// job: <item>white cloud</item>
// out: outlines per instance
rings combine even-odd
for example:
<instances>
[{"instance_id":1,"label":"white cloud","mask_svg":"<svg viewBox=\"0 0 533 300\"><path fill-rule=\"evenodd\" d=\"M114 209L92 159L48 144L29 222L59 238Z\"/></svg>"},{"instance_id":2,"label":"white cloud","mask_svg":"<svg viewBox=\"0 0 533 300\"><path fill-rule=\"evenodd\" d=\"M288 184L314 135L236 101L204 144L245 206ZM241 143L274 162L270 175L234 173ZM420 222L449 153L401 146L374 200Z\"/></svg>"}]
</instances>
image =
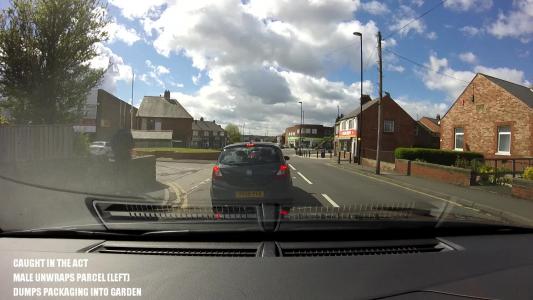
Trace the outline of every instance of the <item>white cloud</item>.
<instances>
[{"instance_id":1,"label":"white cloud","mask_svg":"<svg viewBox=\"0 0 533 300\"><path fill-rule=\"evenodd\" d=\"M374 0L372 1L366 2L361 4L361 8L371 14L378 15L384 14L389 12L390 11L387 6L386 4Z\"/></svg>"},{"instance_id":2,"label":"white cloud","mask_svg":"<svg viewBox=\"0 0 533 300\"><path fill-rule=\"evenodd\" d=\"M418 72L427 88L431 90L438 90L443 91L447 94L449 102L455 100L475 75L477 73L482 73L520 84L525 84L526 86L529 82L525 78L524 72L519 70L507 68L495 68L478 65L471 70L460 71L452 69L449 65L447 58L440 58L434 54L431 54L428 62L425 66L430 70L426 70Z\"/></svg>"},{"instance_id":3,"label":"white cloud","mask_svg":"<svg viewBox=\"0 0 533 300\"><path fill-rule=\"evenodd\" d=\"M448 1L444 2L444 7L450 8L450 9L458 11L467 11L471 10L478 11L482 11L487 10L491 8L493 4L493 0L446 0Z\"/></svg>"},{"instance_id":4,"label":"white cloud","mask_svg":"<svg viewBox=\"0 0 533 300\"><path fill-rule=\"evenodd\" d=\"M478 61L476 55L471 52L465 52L459 54L459 58L464 62L472 64L478 63L476 62Z\"/></svg>"},{"instance_id":5,"label":"white cloud","mask_svg":"<svg viewBox=\"0 0 533 300\"><path fill-rule=\"evenodd\" d=\"M396 31L401 30L398 32L402 35L406 35L412 31L420 34L425 31L426 27L422 19L414 20L417 16L414 10L408 6L404 5L400 5L399 8L398 14L393 17L393 25L389 26L389 30Z\"/></svg>"},{"instance_id":6,"label":"white cloud","mask_svg":"<svg viewBox=\"0 0 533 300\"><path fill-rule=\"evenodd\" d=\"M120 9L122 15L129 19L144 17L155 11L159 6L163 5L167 1L163 0L109 0L110 4Z\"/></svg>"},{"instance_id":7,"label":"white cloud","mask_svg":"<svg viewBox=\"0 0 533 300\"><path fill-rule=\"evenodd\" d=\"M422 6L424 4L424 0L411 0L411 4L418 7Z\"/></svg>"},{"instance_id":8,"label":"white cloud","mask_svg":"<svg viewBox=\"0 0 533 300\"><path fill-rule=\"evenodd\" d=\"M464 34L468 36L475 36L483 33L483 29L478 28L471 26L465 26L461 28L460 27L460 31Z\"/></svg>"},{"instance_id":9,"label":"white cloud","mask_svg":"<svg viewBox=\"0 0 533 300\"><path fill-rule=\"evenodd\" d=\"M438 114L443 115L447 110L449 106L449 103L442 102L438 103L427 101L415 100L411 99L407 96L399 96L397 97L393 97L396 102L408 113L416 120L417 120L425 116L433 118Z\"/></svg>"},{"instance_id":10,"label":"white cloud","mask_svg":"<svg viewBox=\"0 0 533 300\"><path fill-rule=\"evenodd\" d=\"M166 5L164 10L152 13L146 8L138 13L128 13L129 17L136 14L147 35L152 37L155 50L161 55L168 56L174 54L189 57L199 74L190 77L194 85L202 85L197 92L189 95L177 92L180 86L175 86L173 94L194 116L214 119L223 124L230 122L238 123L247 122L247 127L263 132L266 127L280 131L288 125L299 120L299 109L298 100L304 101L306 122L332 125L337 112L337 104L348 111L356 107L359 99L359 83L349 84L331 81L323 77L333 69L346 66L359 71L359 37L354 37L352 31L363 32L364 59L367 68L373 67L376 61L375 36L378 30L376 23L369 21L365 23L354 19L354 13L362 8L359 0L284 0L272 1L208 0L188 1L177 0ZM372 82L364 81L365 93L372 92ZM393 47L397 41L390 39L384 41L383 47ZM152 82L150 71L141 78ZM370 8L376 12L383 6Z\"/></svg>"},{"instance_id":11,"label":"white cloud","mask_svg":"<svg viewBox=\"0 0 533 300\"><path fill-rule=\"evenodd\" d=\"M108 43L112 43L116 41L121 41L125 43L130 46L139 40L140 38L136 31L132 28L127 28L123 25L115 22L111 22L106 25L104 30L107 31L109 38Z\"/></svg>"},{"instance_id":12,"label":"white cloud","mask_svg":"<svg viewBox=\"0 0 533 300\"><path fill-rule=\"evenodd\" d=\"M518 0L513 2L514 9L507 14L500 13L497 20L487 27L487 32L499 38L509 37L518 38L523 42L526 43L533 37L533 0Z\"/></svg>"},{"instance_id":13,"label":"white cloud","mask_svg":"<svg viewBox=\"0 0 533 300\"><path fill-rule=\"evenodd\" d=\"M399 65L387 65L386 69L390 71L401 73L402 73L406 70L405 69L403 66Z\"/></svg>"},{"instance_id":14,"label":"white cloud","mask_svg":"<svg viewBox=\"0 0 533 300\"><path fill-rule=\"evenodd\" d=\"M499 78L519 84L524 85L528 85L529 83L525 78L524 72L520 70L512 69L504 67L496 68L487 67L483 66L476 66L474 69L475 72L483 73L491 76Z\"/></svg>"},{"instance_id":15,"label":"white cloud","mask_svg":"<svg viewBox=\"0 0 533 300\"><path fill-rule=\"evenodd\" d=\"M130 82L132 77L132 69L130 65L125 64L123 58L116 54L109 48L100 43L95 45L98 56L88 62L92 68L103 69L107 69L99 87L106 90L111 93L116 93L116 85L118 81Z\"/></svg>"},{"instance_id":16,"label":"white cloud","mask_svg":"<svg viewBox=\"0 0 533 300\"><path fill-rule=\"evenodd\" d=\"M170 73L170 70L167 68L161 65L158 65L155 69L155 71L157 75L161 75Z\"/></svg>"},{"instance_id":17,"label":"white cloud","mask_svg":"<svg viewBox=\"0 0 533 300\"><path fill-rule=\"evenodd\" d=\"M429 40L436 40L438 37L436 33L437 32L431 31L433 32L429 32L426 36Z\"/></svg>"}]
</instances>

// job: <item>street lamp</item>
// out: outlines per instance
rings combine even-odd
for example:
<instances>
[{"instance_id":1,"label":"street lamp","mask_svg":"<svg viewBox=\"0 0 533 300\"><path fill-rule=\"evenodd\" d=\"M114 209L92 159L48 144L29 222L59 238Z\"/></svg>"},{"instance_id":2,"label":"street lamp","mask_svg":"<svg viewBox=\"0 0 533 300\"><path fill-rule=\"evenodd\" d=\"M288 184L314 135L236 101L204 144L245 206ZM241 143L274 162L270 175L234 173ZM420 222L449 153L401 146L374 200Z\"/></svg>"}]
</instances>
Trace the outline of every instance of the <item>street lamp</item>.
<instances>
[{"instance_id":1,"label":"street lamp","mask_svg":"<svg viewBox=\"0 0 533 300\"><path fill-rule=\"evenodd\" d=\"M300 120L299 137L299 143L298 148L301 155L301 151L302 135L303 117L303 102L301 101L297 102L300 104L301 108Z\"/></svg>"},{"instance_id":2,"label":"street lamp","mask_svg":"<svg viewBox=\"0 0 533 300\"><path fill-rule=\"evenodd\" d=\"M362 98L363 94L363 46L362 33L360 32L354 32L353 34L360 37L360 111L358 119L358 126L357 135L358 143L357 141L358 150L357 148L358 156L358 164L361 165L362 158L361 156L362 144L363 110Z\"/></svg>"}]
</instances>

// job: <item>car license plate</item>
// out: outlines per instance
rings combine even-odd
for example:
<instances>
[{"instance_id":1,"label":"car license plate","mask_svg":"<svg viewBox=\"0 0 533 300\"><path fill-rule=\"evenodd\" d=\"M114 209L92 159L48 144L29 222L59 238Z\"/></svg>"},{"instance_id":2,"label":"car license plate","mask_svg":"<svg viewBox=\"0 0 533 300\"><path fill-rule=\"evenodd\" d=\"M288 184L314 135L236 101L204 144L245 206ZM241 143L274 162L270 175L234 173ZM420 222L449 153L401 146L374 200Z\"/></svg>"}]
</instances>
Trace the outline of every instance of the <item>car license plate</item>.
<instances>
[{"instance_id":1,"label":"car license plate","mask_svg":"<svg viewBox=\"0 0 533 300\"><path fill-rule=\"evenodd\" d=\"M236 197L239 198L263 198L264 196L264 192L262 191L239 191L241 192L236 192Z\"/></svg>"}]
</instances>

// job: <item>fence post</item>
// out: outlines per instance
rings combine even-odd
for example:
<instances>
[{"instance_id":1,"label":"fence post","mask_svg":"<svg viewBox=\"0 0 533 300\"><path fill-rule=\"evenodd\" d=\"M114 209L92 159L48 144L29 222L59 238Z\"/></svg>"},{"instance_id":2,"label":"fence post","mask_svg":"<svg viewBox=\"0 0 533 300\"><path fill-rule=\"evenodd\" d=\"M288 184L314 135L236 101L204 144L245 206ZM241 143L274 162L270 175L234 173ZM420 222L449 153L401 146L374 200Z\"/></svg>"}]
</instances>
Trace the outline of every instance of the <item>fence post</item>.
<instances>
[{"instance_id":1,"label":"fence post","mask_svg":"<svg viewBox=\"0 0 533 300\"><path fill-rule=\"evenodd\" d=\"M330 154L330 160L332 157L332 152L334 151L331 151Z\"/></svg>"},{"instance_id":2,"label":"fence post","mask_svg":"<svg viewBox=\"0 0 533 300\"><path fill-rule=\"evenodd\" d=\"M352 161L352 153L351 152L347 155L349 155L349 162L351 165Z\"/></svg>"},{"instance_id":3,"label":"fence post","mask_svg":"<svg viewBox=\"0 0 533 300\"><path fill-rule=\"evenodd\" d=\"M515 178L515 159L513 159L512 162L512 174L513 172L512 177Z\"/></svg>"},{"instance_id":4,"label":"fence post","mask_svg":"<svg viewBox=\"0 0 533 300\"><path fill-rule=\"evenodd\" d=\"M320 157L319 156L319 150L317 148L316 158Z\"/></svg>"},{"instance_id":5,"label":"fence post","mask_svg":"<svg viewBox=\"0 0 533 300\"><path fill-rule=\"evenodd\" d=\"M340 152L339 150L338 157L338 164L340 164Z\"/></svg>"},{"instance_id":6,"label":"fence post","mask_svg":"<svg viewBox=\"0 0 533 300\"><path fill-rule=\"evenodd\" d=\"M498 170L497 165L498 165L497 163L497 159L494 160L495 164L495 168L494 177L494 182L492 183L496 183L497 179Z\"/></svg>"}]
</instances>

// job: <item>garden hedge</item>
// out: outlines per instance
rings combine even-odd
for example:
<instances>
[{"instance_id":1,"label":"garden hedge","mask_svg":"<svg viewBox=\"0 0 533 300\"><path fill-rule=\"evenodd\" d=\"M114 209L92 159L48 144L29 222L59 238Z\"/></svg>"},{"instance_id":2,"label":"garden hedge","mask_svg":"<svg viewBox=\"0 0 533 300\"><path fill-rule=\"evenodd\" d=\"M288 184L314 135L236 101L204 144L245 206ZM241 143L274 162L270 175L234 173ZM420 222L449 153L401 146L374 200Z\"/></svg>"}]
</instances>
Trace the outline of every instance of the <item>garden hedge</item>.
<instances>
[{"instance_id":1,"label":"garden hedge","mask_svg":"<svg viewBox=\"0 0 533 300\"><path fill-rule=\"evenodd\" d=\"M484 156L480 153L474 152L456 151L435 149L421 148L398 148L394 150L395 158L399 159L416 160L421 160L430 163L451 166L459 159L470 161L474 159L478 159L483 160Z\"/></svg>"}]
</instances>

